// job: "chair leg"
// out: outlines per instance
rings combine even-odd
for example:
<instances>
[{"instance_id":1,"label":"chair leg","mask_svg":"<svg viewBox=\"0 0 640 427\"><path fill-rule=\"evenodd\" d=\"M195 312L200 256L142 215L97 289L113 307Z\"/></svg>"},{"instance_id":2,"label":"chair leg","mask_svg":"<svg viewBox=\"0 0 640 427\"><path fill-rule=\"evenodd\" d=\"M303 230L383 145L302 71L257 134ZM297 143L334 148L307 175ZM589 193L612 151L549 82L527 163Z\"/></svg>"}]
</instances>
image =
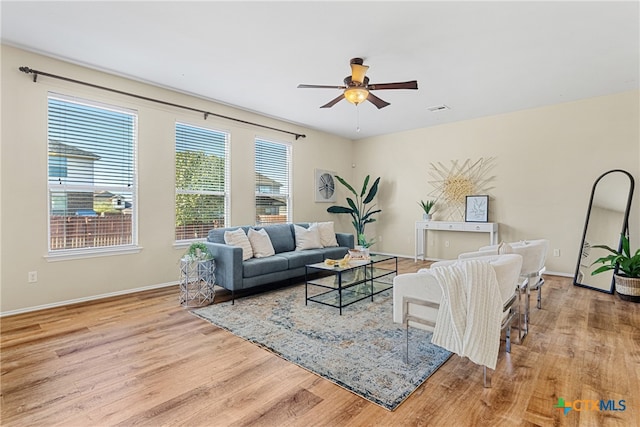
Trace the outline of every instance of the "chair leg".
<instances>
[{"instance_id":1,"label":"chair leg","mask_svg":"<svg viewBox=\"0 0 640 427\"><path fill-rule=\"evenodd\" d=\"M523 319L525 308L523 308L522 294L522 290L520 287L518 290L518 297L517 318L518 322L517 326L518 332L518 344L522 344L525 337L527 333L526 327L523 323Z\"/></svg>"},{"instance_id":2,"label":"chair leg","mask_svg":"<svg viewBox=\"0 0 640 427\"><path fill-rule=\"evenodd\" d=\"M524 327L525 335L528 334L528 330L530 315L530 289L529 285L527 285L526 290L525 311Z\"/></svg>"},{"instance_id":3,"label":"chair leg","mask_svg":"<svg viewBox=\"0 0 640 427\"><path fill-rule=\"evenodd\" d=\"M507 323L506 330L506 352L509 353L511 352L511 321L510 319Z\"/></svg>"},{"instance_id":4,"label":"chair leg","mask_svg":"<svg viewBox=\"0 0 640 427\"><path fill-rule=\"evenodd\" d=\"M540 309L541 309L541 288L538 288L537 303L537 308Z\"/></svg>"},{"instance_id":5,"label":"chair leg","mask_svg":"<svg viewBox=\"0 0 640 427\"><path fill-rule=\"evenodd\" d=\"M483 366L483 384L484 388L491 388L491 374L487 372L487 367L485 366Z\"/></svg>"},{"instance_id":6,"label":"chair leg","mask_svg":"<svg viewBox=\"0 0 640 427\"><path fill-rule=\"evenodd\" d=\"M537 285L538 292L537 301L537 308L540 309L541 309L541 300L542 294L541 296L542 287L544 284L545 283L544 278L540 277L540 278Z\"/></svg>"},{"instance_id":7,"label":"chair leg","mask_svg":"<svg viewBox=\"0 0 640 427\"><path fill-rule=\"evenodd\" d=\"M409 362L409 329L408 320L406 323L406 335L405 356L405 363L408 364Z\"/></svg>"}]
</instances>

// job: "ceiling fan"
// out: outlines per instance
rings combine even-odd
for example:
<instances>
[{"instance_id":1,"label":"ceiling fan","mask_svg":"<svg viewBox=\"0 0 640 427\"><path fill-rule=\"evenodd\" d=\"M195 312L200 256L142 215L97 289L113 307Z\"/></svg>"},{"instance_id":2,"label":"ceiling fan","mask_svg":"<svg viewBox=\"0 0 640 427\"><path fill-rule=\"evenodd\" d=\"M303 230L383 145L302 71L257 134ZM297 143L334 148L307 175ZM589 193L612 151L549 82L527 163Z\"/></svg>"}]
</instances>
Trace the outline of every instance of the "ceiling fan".
<instances>
[{"instance_id":1,"label":"ceiling fan","mask_svg":"<svg viewBox=\"0 0 640 427\"><path fill-rule=\"evenodd\" d=\"M350 63L352 74L344 78L344 85L340 86L299 84L297 88L316 88L339 89L345 90L342 94L319 108L329 108L333 106L341 100L345 99L355 105L357 105L366 100L370 101L379 109L386 107L389 103L372 94L371 91L376 90L403 89L418 89L416 80L404 82L369 84L369 78L365 76L369 66L363 64L363 58L352 58Z\"/></svg>"}]
</instances>

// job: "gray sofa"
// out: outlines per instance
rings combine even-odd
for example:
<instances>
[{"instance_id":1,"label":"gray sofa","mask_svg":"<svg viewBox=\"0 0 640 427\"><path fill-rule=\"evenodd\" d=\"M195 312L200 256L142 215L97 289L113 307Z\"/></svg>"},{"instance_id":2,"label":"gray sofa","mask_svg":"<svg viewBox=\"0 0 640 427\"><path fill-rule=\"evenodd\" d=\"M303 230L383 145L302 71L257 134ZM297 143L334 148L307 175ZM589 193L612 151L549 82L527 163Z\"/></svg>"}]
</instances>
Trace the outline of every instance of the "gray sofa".
<instances>
[{"instance_id":1,"label":"gray sofa","mask_svg":"<svg viewBox=\"0 0 640 427\"><path fill-rule=\"evenodd\" d=\"M339 246L296 251L295 233L293 224L273 224L264 226L247 226L223 228L210 230L205 244L215 260L215 270L216 284L232 292L232 304L235 300L235 291L247 289L267 284L305 276L305 265L321 262L328 258L335 259L341 259L354 245L354 235L345 233L336 233L336 239ZM240 227L247 233L249 228L259 229L264 228L269 236L275 252L274 256L263 258L253 258L243 261L242 248L225 244L224 237L225 231L235 230ZM297 225L308 228L310 223L297 223Z\"/></svg>"}]
</instances>

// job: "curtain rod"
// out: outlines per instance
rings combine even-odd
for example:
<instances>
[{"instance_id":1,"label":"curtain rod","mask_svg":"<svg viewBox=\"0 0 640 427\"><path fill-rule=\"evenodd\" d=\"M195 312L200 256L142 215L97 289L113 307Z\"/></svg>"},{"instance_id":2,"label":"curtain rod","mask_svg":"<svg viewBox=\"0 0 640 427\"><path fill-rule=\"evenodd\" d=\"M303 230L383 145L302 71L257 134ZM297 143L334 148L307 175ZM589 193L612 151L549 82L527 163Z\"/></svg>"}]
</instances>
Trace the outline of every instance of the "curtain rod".
<instances>
[{"instance_id":1,"label":"curtain rod","mask_svg":"<svg viewBox=\"0 0 640 427\"><path fill-rule=\"evenodd\" d=\"M140 99L187 110L198 112L204 114L205 121L209 115L241 123L289 134L295 136L295 140L302 138L306 138L306 134L301 134L268 126L235 118L194 108L157 99L131 93L115 89L97 85L37 70L32 69L28 67L19 67L19 70L27 74L33 74L33 82L36 83L38 75L45 76L87 86L112 92Z\"/></svg>"}]
</instances>

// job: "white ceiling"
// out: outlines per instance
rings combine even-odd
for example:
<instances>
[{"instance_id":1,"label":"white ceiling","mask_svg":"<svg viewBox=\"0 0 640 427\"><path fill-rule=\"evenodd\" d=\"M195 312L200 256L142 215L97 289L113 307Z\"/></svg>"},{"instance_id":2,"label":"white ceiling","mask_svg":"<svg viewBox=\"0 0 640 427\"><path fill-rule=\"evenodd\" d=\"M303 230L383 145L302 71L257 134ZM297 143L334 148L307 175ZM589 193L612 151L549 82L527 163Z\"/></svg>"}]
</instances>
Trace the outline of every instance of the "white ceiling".
<instances>
[{"instance_id":1,"label":"white ceiling","mask_svg":"<svg viewBox=\"0 0 640 427\"><path fill-rule=\"evenodd\" d=\"M14 2L2 0L2 42L80 64L195 95L349 138L355 139L620 92L640 88L640 2L562 2L381 2L363 1L347 2L273 1L123 2ZM418 79L419 90L387 90L374 93L392 104L380 111L367 102L357 108L343 100L329 110L318 108L341 93L332 89L296 89L299 83L337 85L350 73L349 60L354 57L364 57L371 84ZM433 114L427 108L445 103L451 109ZM355 132L359 117L360 132Z\"/></svg>"}]
</instances>

